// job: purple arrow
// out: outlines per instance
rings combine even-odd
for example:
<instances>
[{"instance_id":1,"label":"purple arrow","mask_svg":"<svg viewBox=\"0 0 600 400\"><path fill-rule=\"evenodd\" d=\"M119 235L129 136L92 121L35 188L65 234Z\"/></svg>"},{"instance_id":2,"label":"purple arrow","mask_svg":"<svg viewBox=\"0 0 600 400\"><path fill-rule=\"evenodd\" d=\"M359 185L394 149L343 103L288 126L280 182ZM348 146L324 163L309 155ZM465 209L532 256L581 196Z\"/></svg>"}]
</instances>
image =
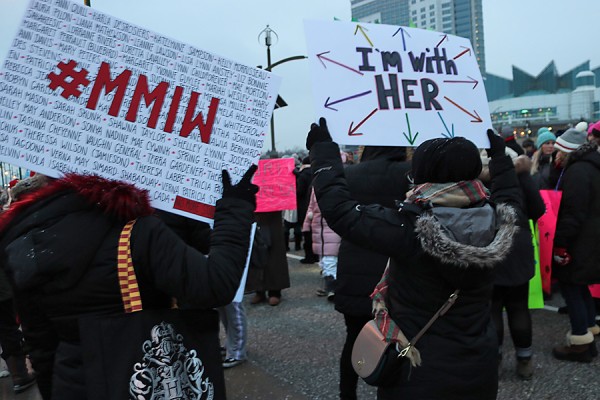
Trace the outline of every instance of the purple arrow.
<instances>
[{"instance_id":1,"label":"purple arrow","mask_svg":"<svg viewBox=\"0 0 600 400\"><path fill-rule=\"evenodd\" d=\"M403 50L406 51L406 47L405 34L410 37L411 37L409 33L405 31L401 26L392 36L394 37L399 32L401 32L403 45Z\"/></svg>"},{"instance_id":2,"label":"purple arrow","mask_svg":"<svg viewBox=\"0 0 600 400\"><path fill-rule=\"evenodd\" d=\"M371 90L365 92L354 95L338 100L329 103L330 97L327 98L324 107L335 111L339 111L331 106L345 101L360 97L368 94L372 92Z\"/></svg>"}]
</instances>

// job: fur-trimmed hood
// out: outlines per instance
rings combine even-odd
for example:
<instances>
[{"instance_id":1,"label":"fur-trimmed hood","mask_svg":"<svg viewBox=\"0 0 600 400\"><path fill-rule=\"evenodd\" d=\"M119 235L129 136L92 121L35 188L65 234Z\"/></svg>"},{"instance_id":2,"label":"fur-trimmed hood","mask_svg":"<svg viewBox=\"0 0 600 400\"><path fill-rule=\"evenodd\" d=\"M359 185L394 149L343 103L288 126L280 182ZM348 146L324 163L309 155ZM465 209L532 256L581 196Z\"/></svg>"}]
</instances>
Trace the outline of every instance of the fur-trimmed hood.
<instances>
[{"instance_id":1,"label":"fur-trimmed hood","mask_svg":"<svg viewBox=\"0 0 600 400\"><path fill-rule=\"evenodd\" d=\"M75 192L86 200L89 204L93 204L103 210L105 214L116 218L125 222L143 216L149 215L153 213L147 191L139 189L133 185L122 181L111 180L95 175L89 175L67 174L62 178L50 180L47 185L22 196L18 202L12 204L10 209L0 215L0 232L3 232L10 223L16 217L41 200L62 192Z\"/></svg>"},{"instance_id":2,"label":"fur-trimmed hood","mask_svg":"<svg viewBox=\"0 0 600 400\"><path fill-rule=\"evenodd\" d=\"M513 208L507 205L498 205L495 211L489 204L482 207L463 209L445 207L435 208L421 215L417 220L415 229L425 252L444 263L462 267L478 267L487 268L495 266L507 256L513 243L513 238L519 228L516 224L516 214Z\"/></svg>"}]
</instances>

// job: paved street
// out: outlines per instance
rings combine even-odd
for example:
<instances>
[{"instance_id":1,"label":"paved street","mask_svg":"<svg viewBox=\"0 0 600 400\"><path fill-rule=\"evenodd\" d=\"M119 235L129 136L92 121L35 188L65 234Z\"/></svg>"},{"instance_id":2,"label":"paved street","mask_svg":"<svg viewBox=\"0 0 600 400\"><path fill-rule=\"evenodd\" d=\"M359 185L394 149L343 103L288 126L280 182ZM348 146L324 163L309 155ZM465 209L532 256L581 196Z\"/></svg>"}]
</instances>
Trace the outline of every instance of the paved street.
<instances>
[{"instance_id":1,"label":"paved street","mask_svg":"<svg viewBox=\"0 0 600 400\"><path fill-rule=\"evenodd\" d=\"M290 253L289 262L292 287L283 292L283 300L279 306L271 307L265 303L253 306L249 304L250 295L245 298L249 325L249 362L225 371L229 400L337 400L338 359L345 335L343 319L324 298L317 297L314 292L319 285L319 270L317 265L303 265L298 262L298 253ZM550 310L533 310L535 376L530 382L523 382L514 375L514 361L507 350L500 374L499 400L557 400L566 398L576 400L592 400L600 398L600 358L589 364L562 362L553 359L550 353L551 347L564 340L568 325L567 317ZM0 399L39 400L36 388L18 396L13 396L9 386L10 378L2 378L0 382ZM375 389L360 383L359 399L375 399ZM548 303L552 306L562 305L559 297ZM510 338L505 343L510 346ZM457 359L457 369L461 365Z\"/></svg>"}]
</instances>

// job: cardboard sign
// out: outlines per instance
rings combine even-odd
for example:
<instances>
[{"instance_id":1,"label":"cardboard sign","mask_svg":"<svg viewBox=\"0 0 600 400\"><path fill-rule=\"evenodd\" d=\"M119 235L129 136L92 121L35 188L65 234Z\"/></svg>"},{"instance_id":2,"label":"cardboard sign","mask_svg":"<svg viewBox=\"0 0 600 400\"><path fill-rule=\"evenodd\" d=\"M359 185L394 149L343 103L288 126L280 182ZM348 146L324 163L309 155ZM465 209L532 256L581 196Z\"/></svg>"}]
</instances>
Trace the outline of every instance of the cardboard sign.
<instances>
[{"instance_id":1,"label":"cardboard sign","mask_svg":"<svg viewBox=\"0 0 600 400\"><path fill-rule=\"evenodd\" d=\"M540 190L540 194L545 204L546 210L545 214L537 220L538 228L540 268L542 280L542 285L543 289L547 294L551 294L551 277L554 237L555 237L557 220L560 203L562 195L562 191L548 190Z\"/></svg>"},{"instance_id":2,"label":"cardboard sign","mask_svg":"<svg viewBox=\"0 0 600 400\"><path fill-rule=\"evenodd\" d=\"M305 21L308 53L313 80L316 115L327 119L329 129L335 141L350 145L381 145L416 146L428 139L459 136L465 137L481 148L490 147L485 131L492 126L485 90L472 47L468 39L437 32L414 28L362 23Z\"/></svg>"},{"instance_id":3,"label":"cardboard sign","mask_svg":"<svg viewBox=\"0 0 600 400\"><path fill-rule=\"evenodd\" d=\"M221 169L228 168L235 182L259 158L281 80L268 72L238 63L118 19L83 5L66 0L32 0L29 5L0 73L0 160L55 177L68 172L98 174L105 177L127 181L150 191L153 207L205 221L211 221L216 200L221 197Z\"/></svg>"},{"instance_id":4,"label":"cardboard sign","mask_svg":"<svg viewBox=\"0 0 600 400\"><path fill-rule=\"evenodd\" d=\"M283 159L269 159L259 160L257 173L254 176L253 183L259 186L260 189L257 195L257 205L256 212L264 212L288 210L292 210L296 209L296 179L293 173L295 166L294 159L289 158Z\"/></svg>"}]
</instances>

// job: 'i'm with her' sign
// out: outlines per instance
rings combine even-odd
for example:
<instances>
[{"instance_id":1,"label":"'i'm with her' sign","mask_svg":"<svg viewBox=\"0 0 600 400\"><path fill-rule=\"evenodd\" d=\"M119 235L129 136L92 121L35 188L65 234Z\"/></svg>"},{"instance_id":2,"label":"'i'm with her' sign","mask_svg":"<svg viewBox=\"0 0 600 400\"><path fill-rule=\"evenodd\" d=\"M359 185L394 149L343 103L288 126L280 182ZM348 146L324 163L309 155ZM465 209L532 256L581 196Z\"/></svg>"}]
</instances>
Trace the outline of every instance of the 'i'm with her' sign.
<instances>
[{"instance_id":1,"label":"'i'm with her' sign","mask_svg":"<svg viewBox=\"0 0 600 400\"><path fill-rule=\"evenodd\" d=\"M489 142L485 133L492 125L485 91L475 54L468 39L437 32L414 28L362 23L305 21L305 29L314 91L316 114L325 117L334 140L343 144L415 146L431 138L464 136L480 147L489 147Z\"/></svg>"},{"instance_id":2,"label":"'i'm with her' sign","mask_svg":"<svg viewBox=\"0 0 600 400\"><path fill-rule=\"evenodd\" d=\"M0 160L55 177L69 172L98 174L110 178L128 181L148 190L155 207L209 222L213 217L215 201L221 196L221 169L228 169L234 180L238 180L252 163L258 163L281 80L268 72L227 59L67 0L32 0L29 5L0 72Z\"/></svg>"}]
</instances>

